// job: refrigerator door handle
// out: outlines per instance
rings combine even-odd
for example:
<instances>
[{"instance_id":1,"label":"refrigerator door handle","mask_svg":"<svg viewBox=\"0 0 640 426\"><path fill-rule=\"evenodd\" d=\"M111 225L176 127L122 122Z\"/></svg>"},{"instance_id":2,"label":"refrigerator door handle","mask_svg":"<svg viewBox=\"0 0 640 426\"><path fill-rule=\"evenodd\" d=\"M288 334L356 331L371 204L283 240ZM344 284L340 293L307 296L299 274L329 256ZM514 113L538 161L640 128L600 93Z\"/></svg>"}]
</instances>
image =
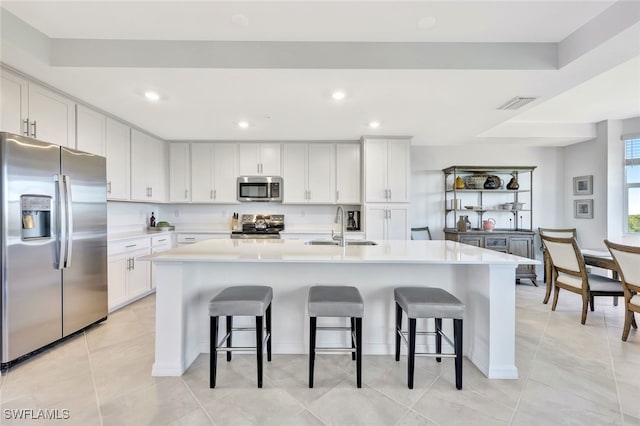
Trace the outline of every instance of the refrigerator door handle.
<instances>
[{"instance_id":1,"label":"refrigerator door handle","mask_svg":"<svg viewBox=\"0 0 640 426\"><path fill-rule=\"evenodd\" d=\"M67 236L66 227L66 203L63 199L65 190L64 185L64 179L63 175L54 175L54 181L56 182L57 216L57 228L58 258L55 267L57 269L64 269L64 260L66 256L66 234Z\"/></svg>"},{"instance_id":2,"label":"refrigerator door handle","mask_svg":"<svg viewBox=\"0 0 640 426\"><path fill-rule=\"evenodd\" d=\"M67 211L66 217L67 223L67 237L66 235L67 247L64 268L70 267L71 265L73 246L73 212L72 201L71 180L70 176L66 175L64 177L65 187L66 191L65 192L66 211Z\"/></svg>"}]
</instances>

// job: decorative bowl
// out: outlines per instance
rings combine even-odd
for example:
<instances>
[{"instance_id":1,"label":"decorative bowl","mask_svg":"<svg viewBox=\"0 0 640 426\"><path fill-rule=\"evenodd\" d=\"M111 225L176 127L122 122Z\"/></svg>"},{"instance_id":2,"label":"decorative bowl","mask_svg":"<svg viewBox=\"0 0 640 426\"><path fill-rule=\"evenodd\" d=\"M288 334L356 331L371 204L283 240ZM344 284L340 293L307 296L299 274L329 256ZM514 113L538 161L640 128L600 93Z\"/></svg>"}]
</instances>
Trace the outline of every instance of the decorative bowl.
<instances>
[{"instance_id":1,"label":"decorative bowl","mask_svg":"<svg viewBox=\"0 0 640 426\"><path fill-rule=\"evenodd\" d=\"M487 179L487 175L485 174L474 174L476 175L471 175L467 176L464 178L465 186L469 189L484 189L484 184Z\"/></svg>"},{"instance_id":2,"label":"decorative bowl","mask_svg":"<svg viewBox=\"0 0 640 426\"><path fill-rule=\"evenodd\" d=\"M513 205L512 206L512 210L521 210L523 207L525 203L521 202L514 202L509 204Z\"/></svg>"}]
</instances>

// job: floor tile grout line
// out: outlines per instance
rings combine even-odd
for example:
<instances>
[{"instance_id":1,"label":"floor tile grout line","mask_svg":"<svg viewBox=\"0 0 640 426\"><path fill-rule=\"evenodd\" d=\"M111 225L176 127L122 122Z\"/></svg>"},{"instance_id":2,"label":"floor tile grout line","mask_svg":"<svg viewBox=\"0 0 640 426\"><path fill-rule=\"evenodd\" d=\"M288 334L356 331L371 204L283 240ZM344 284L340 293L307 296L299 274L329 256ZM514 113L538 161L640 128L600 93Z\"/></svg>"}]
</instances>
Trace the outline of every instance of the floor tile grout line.
<instances>
[{"instance_id":1,"label":"floor tile grout line","mask_svg":"<svg viewBox=\"0 0 640 426\"><path fill-rule=\"evenodd\" d=\"M216 425L216 423L212 418L208 412L203 406L199 399L188 384L184 379L184 376L180 376L180 378L183 383L196 402L199 408L204 412L207 417L211 422L212 425Z\"/></svg>"},{"instance_id":2,"label":"floor tile grout line","mask_svg":"<svg viewBox=\"0 0 640 426\"><path fill-rule=\"evenodd\" d=\"M609 332L607 319L604 310L602 313L604 323L605 339L606 337L608 351L611 364L613 378L616 390L616 391L622 424L624 426L625 424L624 414L621 397L616 372L615 365L613 359L613 354L611 348L612 343L609 337ZM626 306L625 308L625 316L626 314Z\"/></svg>"},{"instance_id":3,"label":"floor tile grout line","mask_svg":"<svg viewBox=\"0 0 640 426\"><path fill-rule=\"evenodd\" d=\"M532 359L531 364L532 366L529 372L524 379L524 382L521 390L513 410L511 417L509 421L509 425L513 424L513 422L525 392L527 385L529 382L532 370L535 363L543 341L544 337L546 336L547 330L551 321L551 316L553 311L549 310L547 313L547 317L544 328L541 335L537 346Z\"/></svg>"},{"instance_id":4,"label":"floor tile grout line","mask_svg":"<svg viewBox=\"0 0 640 426\"><path fill-rule=\"evenodd\" d=\"M94 375L94 370L91 357L87 336L87 331L83 331L83 336L89 364L92 383L94 390L94 392L100 423L103 426L104 424L101 407Z\"/></svg>"}]
</instances>

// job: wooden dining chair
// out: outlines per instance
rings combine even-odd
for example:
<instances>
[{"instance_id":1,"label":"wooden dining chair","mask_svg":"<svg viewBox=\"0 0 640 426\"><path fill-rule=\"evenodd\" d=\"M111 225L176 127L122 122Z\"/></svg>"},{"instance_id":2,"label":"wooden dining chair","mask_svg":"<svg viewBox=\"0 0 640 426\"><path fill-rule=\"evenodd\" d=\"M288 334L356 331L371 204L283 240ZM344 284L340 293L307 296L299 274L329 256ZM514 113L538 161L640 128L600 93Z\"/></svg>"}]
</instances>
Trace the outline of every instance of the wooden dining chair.
<instances>
[{"instance_id":1,"label":"wooden dining chair","mask_svg":"<svg viewBox=\"0 0 640 426\"><path fill-rule=\"evenodd\" d=\"M552 310L556 309L560 288L581 295L583 304L582 311L581 324L585 324L587 316L587 310L590 302L592 311L595 296L623 296L624 293L621 282L597 274L587 274L585 263L576 240L573 236L569 238L551 237L543 234L541 238L549 257L552 268L554 287L554 296Z\"/></svg>"},{"instance_id":2,"label":"wooden dining chair","mask_svg":"<svg viewBox=\"0 0 640 426\"><path fill-rule=\"evenodd\" d=\"M411 228L411 239L414 240L432 240L432 237L428 226L424 226L426 227L421 227Z\"/></svg>"},{"instance_id":3,"label":"wooden dining chair","mask_svg":"<svg viewBox=\"0 0 640 426\"><path fill-rule=\"evenodd\" d=\"M550 259L549 261L548 256L541 239L541 250L543 254L543 264L544 274L543 278L546 288L545 296L543 300L544 305L548 303L553 285ZM545 235L553 237L572 238L570 237L577 238L577 232L576 228L543 228L539 227L538 230L540 236Z\"/></svg>"},{"instance_id":4,"label":"wooden dining chair","mask_svg":"<svg viewBox=\"0 0 640 426\"><path fill-rule=\"evenodd\" d=\"M624 292L625 306L625 320L622 337L622 341L627 341L631 326L637 329L634 313L640 313L640 247L618 244L605 240L605 244L608 248L615 262L618 269L618 274L621 280Z\"/></svg>"}]
</instances>

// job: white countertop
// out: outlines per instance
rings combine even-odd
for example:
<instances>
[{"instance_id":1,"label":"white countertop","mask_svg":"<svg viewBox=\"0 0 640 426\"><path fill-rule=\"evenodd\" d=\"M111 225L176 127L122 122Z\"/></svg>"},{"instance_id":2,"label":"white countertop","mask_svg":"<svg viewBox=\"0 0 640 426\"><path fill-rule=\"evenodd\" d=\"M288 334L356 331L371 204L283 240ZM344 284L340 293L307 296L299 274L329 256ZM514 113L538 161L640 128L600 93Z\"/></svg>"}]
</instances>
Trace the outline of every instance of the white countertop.
<instances>
[{"instance_id":1,"label":"white countertop","mask_svg":"<svg viewBox=\"0 0 640 426\"><path fill-rule=\"evenodd\" d=\"M108 234L107 238L109 242L121 241L164 234L177 234L181 233L198 234L210 234L221 235L223 234L230 235L232 231L230 228L224 229L200 228L181 228L170 231L154 231L144 230L120 232ZM314 229L308 228L294 228L290 230L281 231L282 236L294 237L297 235L316 235L320 237L331 233L331 228ZM345 235L353 237L364 237L364 231L347 231Z\"/></svg>"},{"instance_id":2,"label":"white countertop","mask_svg":"<svg viewBox=\"0 0 640 426\"><path fill-rule=\"evenodd\" d=\"M520 257L446 240L423 241L409 240L377 241L377 246L352 246L342 247L336 246L306 245L304 240L270 239L261 240L225 239L203 241L141 258L158 262L240 262L311 263L405 263L440 264L540 264L536 260Z\"/></svg>"}]
</instances>

